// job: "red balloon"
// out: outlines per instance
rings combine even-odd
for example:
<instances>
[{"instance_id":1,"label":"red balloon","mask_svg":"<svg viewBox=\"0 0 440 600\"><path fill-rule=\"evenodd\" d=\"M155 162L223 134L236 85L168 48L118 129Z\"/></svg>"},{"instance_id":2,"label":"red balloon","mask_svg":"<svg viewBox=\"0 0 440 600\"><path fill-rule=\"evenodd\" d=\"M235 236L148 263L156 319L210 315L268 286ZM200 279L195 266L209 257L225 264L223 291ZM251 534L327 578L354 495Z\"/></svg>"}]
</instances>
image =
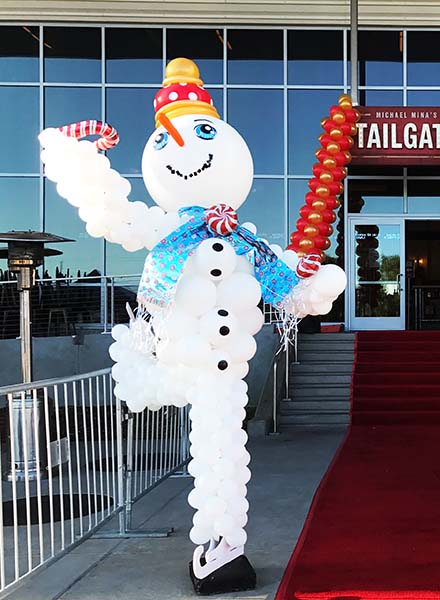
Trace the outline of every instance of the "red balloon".
<instances>
[{"instance_id":1,"label":"red balloon","mask_svg":"<svg viewBox=\"0 0 440 600\"><path fill-rule=\"evenodd\" d=\"M358 121L360 117L360 113L355 109L352 108L345 111L344 112L346 121L351 122L349 123L354 123ZM331 110L330 113L331 115Z\"/></svg>"},{"instance_id":2,"label":"red balloon","mask_svg":"<svg viewBox=\"0 0 440 600\"><path fill-rule=\"evenodd\" d=\"M335 222L336 218L336 216L334 212L328 209L326 209L322 211L321 214L323 221L329 224Z\"/></svg>"},{"instance_id":3,"label":"red balloon","mask_svg":"<svg viewBox=\"0 0 440 600\"><path fill-rule=\"evenodd\" d=\"M328 182L330 183L326 186L328 187L330 191L330 195L338 195L342 193L343 191L343 185L339 182Z\"/></svg>"},{"instance_id":4,"label":"red balloon","mask_svg":"<svg viewBox=\"0 0 440 600\"><path fill-rule=\"evenodd\" d=\"M326 170L321 163L315 163L312 168L312 171L316 178L319 178L322 172L326 171Z\"/></svg>"},{"instance_id":5,"label":"red balloon","mask_svg":"<svg viewBox=\"0 0 440 600\"><path fill-rule=\"evenodd\" d=\"M311 206L307 205L303 205L300 209L299 212L302 218L307 219L310 213L314 210Z\"/></svg>"},{"instance_id":6,"label":"red balloon","mask_svg":"<svg viewBox=\"0 0 440 600\"><path fill-rule=\"evenodd\" d=\"M328 133L336 126L336 123L331 119L326 119L322 124L323 129Z\"/></svg>"},{"instance_id":7,"label":"red balloon","mask_svg":"<svg viewBox=\"0 0 440 600\"><path fill-rule=\"evenodd\" d=\"M296 224L297 230L301 232L303 231L305 227L309 225L309 223L305 218L301 218L297 220ZM304 239L304 237L302 234L301 239Z\"/></svg>"},{"instance_id":8,"label":"red balloon","mask_svg":"<svg viewBox=\"0 0 440 600\"><path fill-rule=\"evenodd\" d=\"M332 155L335 160L336 160L337 164L337 165L342 167L348 163L346 155L342 152L339 152Z\"/></svg>"},{"instance_id":9,"label":"red balloon","mask_svg":"<svg viewBox=\"0 0 440 600\"><path fill-rule=\"evenodd\" d=\"M344 135L350 135L351 131L351 127L352 127L351 123L347 122L346 122L339 124L339 127Z\"/></svg>"},{"instance_id":10,"label":"red balloon","mask_svg":"<svg viewBox=\"0 0 440 600\"><path fill-rule=\"evenodd\" d=\"M330 196L325 199L326 203L326 208L332 210L339 208L340 204L340 201L334 196Z\"/></svg>"},{"instance_id":11,"label":"red balloon","mask_svg":"<svg viewBox=\"0 0 440 600\"><path fill-rule=\"evenodd\" d=\"M323 184L321 182L319 179L315 178L308 180L308 186L312 192L316 192L316 189Z\"/></svg>"},{"instance_id":12,"label":"red balloon","mask_svg":"<svg viewBox=\"0 0 440 600\"><path fill-rule=\"evenodd\" d=\"M303 238L303 234L297 231L296 231L292 233L290 237L291 243L297 247L298 249L298 244L301 239Z\"/></svg>"},{"instance_id":13,"label":"red balloon","mask_svg":"<svg viewBox=\"0 0 440 600\"><path fill-rule=\"evenodd\" d=\"M328 242L326 237L319 235L318 235L313 238L313 239L315 246L321 250L325 249L326 246L328 246Z\"/></svg>"},{"instance_id":14,"label":"red balloon","mask_svg":"<svg viewBox=\"0 0 440 600\"><path fill-rule=\"evenodd\" d=\"M311 205L312 205L313 202L318 199L318 196L312 192L308 192L305 196L305 200L306 204Z\"/></svg>"},{"instance_id":15,"label":"red balloon","mask_svg":"<svg viewBox=\"0 0 440 600\"><path fill-rule=\"evenodd\" d=\"M322 134L319 138L319 140L321 144L323 147L327 147L329 143L334 142L334 140L330 135L326 134Z\"/></svg>"},{"instance_id":16,"label":"red balloon","mask_svg":"<svg viewBox=\"0 0 440 600\"><path fill-rule=\"evenodd\" d=\"M322 148L320 148L315 154L316 158L322 163L323 161L331 156L327 151Z\"/></svg>"},{"instance_id":17,"label":"red balloon","mask_svg":"<svg viewBox=\"0 0 440 600\"><path fill-rule=\"evenodd\" d=\"M317 224L318 230L320 235L326 237L330 236L333 232L333 227L327 223L326 222L322 222Z\"/></svg>"},{"instance_id":18,"label":"red balloon","mask_svg":"<svg viewBox=\"0 0 440 600\"><path fill-rule=\"evenodd\" d=\"M334 181L342 181L346 176L346 171L341 167L337 167L332 170L332 172Z\"/></svg>"},{"instance_id":19,"label":"red balloon","mask_svg":"<svg viewBox=\"0 0 440 600\"><path fill-rule=\"evenodd\" d=\"M338 140L338 143L341 149L341 151L349 150L353 144L353 139L348 136L344 136Z\"/></svg>"}]
</instances>

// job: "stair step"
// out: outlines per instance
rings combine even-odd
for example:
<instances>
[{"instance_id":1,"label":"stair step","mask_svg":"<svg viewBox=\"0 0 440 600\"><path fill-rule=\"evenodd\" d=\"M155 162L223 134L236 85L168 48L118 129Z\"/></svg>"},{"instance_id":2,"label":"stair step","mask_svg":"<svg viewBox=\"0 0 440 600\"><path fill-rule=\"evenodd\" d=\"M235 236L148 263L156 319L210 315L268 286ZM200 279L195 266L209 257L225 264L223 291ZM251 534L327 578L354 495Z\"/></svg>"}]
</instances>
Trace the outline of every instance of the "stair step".
<instances>
[{"instance_id":1,"label":"stair step","mask_svg":"<svg viewBox=\"0 0 440 600\"><path fill-rule=\"evenodd\" d=\"M290 364L290 374L293 378L297 374L301 374L312 373L319 377L326 374L331 374L338 375L347 374L351 375L353 367L351 362L331 364L325 363L320 364L316 362L309 363L307 362L300 362L299 364Z\"/></svg>"},{"instance_id":2,"label":"stair step","mask_svg":"<svg viewBox=\"0 0 440 600\"><path fill-rule=\"evenodd\" d=\"M304 351L300 349L299 352L299 361L306 362L323 362L330 363L353 362L354 358L354 351L323 351L317 352L305 350Z\"/></svg>"},{"instance_id":3,"label":"stair step","mask_svg":"<svg viewBox=\"0 0 440 600\"><path fill-rule=\"evenodd\" d=\"M299 352L306 351L317 351L322 352L334 350L349 352L354 352L354 343L350 341L346 342L333 342L329 341L329 342L324 341L320 342L310 341L300 341L298 345Z\"/></svg>"},{"instance_id":4,"label":"stair step","mask_svg":"<svg viewBox=\"0 0 440 600\"><path fill-rule=\"evenodd\" d=\"M387 350L379 351L366 351L358 350L358 361L365 363L367 362L378 363L384 362L385 363L389 361L395 363L396 361L405 364L412 365L418 362L423 364L425 361L432 362L436 362L440 363L440 343L438 352L433 352L428 350L422 351L416 351L398 353L396 352L388 352Z\"/></svg>"},{"instance_id":5,"label":"stair step","mask_svg":"<svg viewBox=\"0 0 440 600\"><path fill-rule=\"evenodd\" d=\"M334 399L347 400L350 396L350 386L337 386L333 387L329 386L323 388L319 387L301 387L289 386L289 397L293 399L301 399L312 398L317 400L336 400Z\"/></svg>"},{"instance_id":6,"label":"stair step","mask_svg":"<svg viewBox=\"0 0 440 600\"><path fill-rule=\"evenodd\" d=\"M300 425L334 425L349 424L349 414L322 414L318 415L312 414L303 414L301 415L284 415L279 418L279 423L281 430L288 430L288 427Z\"/></svg>"},{"instance_id":7,"label":"stair step","mask_svg":"<svg viewBox=\"0 0 440 600\"><path fill-rule=\"evenodd\" d=\"M337 332L333 333L317 333L313 334L299 333L298 338L299 342L303 341L314 340L340 340L345 341L350 340L354 342L356 334L352 332Z\"/></svg>"},{"instance_id":8,"label":"stair step","mask_svg":"<svg viewBox=\"0 0 440 600\"><path fill-rule=\"evenodd\" d=\"M290 380L293 387L299 386L322 387L333 384L335 385L350 386L351 380L351 373L341 374L332 372L322 373L316 372L301 374L295 371L290 373ZM440 380L440 374L439 376L439 382Z\"/></svg>"},{"instance_id":9,"label":"stair step","mask_svg":"<svg viewBox=\"0 0 440 600\"><path fill-rule=\"evenodd\" d=\"M321 401L308 401L286 400L282 400L280 406L280 414L286 415L287 414L300 414L305 412L316 413L337 413L341 412L345 414L349 412L350 405L349 401L331 401L327 400Z\"/></svg>"}]
</instances>

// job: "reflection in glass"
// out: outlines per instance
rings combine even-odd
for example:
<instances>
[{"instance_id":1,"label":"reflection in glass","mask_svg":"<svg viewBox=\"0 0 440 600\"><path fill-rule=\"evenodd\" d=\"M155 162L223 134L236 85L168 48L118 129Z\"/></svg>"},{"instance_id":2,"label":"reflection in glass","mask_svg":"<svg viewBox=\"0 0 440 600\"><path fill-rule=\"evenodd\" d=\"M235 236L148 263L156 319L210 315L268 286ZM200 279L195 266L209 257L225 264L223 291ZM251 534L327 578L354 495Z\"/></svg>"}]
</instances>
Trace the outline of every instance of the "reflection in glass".
<instances>
[{"instance_id":1,"label":"reflection in glass","mask_svg":"<svg viewBox=\"0 0 440 600\"><path fill-rule=\"evenodd\" d=\"M407 33L407 39L408 85L425 85L436 86L440 85L440 31L411 31Z\"/></svg>"},{"instance_id":2,"label":"reflection in glass","mask_svg":"<svg viewBox=\"0 0 440 600\"><path fill-rule=\"evenodd\" d=\"M440 214L440 180L409 180L407 185L408 195L408 212L413 214L417 213L428 214ZM438 167L436 173L438 176Z\"/></svg>"},{"instance_id":3,"label":"reflection in glass","mask_svg":"<svg viewBox=\"0 0 440 600\"><path fill-rule=\"evenodd\" d=\"M323 132L320 123L324 116L328 114L329 108L336 103L341 91L335 90L289 90L288 95L288 122L289 144L289 174L307 175L310 171L315 160L315 151L320 147L318 138Z\"/></svg>"},{"instance_id":4,"label":"reflection in glass","mask_svg":"<svg viewBox=\"0 0 440 600\"><path fill-rule=\"evenodd\" d=\"M228 83L235 84L283 84L283 36L282 31L262 30L228 30Z\"/></svg>"},{"instance_id":5,"label":"reflection in glass","mask_svg":"<svg viewBox=\"0 0 440 600\"><path fill-rule=\"evenodd\" d=\"M141 274L143 269L144 263L148 252L146 248L140 250L136 252L128 252L123 249L121 245L112 243L106 242L106 274L111 275ZM132 190L129 196L129 201L140 201L144 202L149 206L153 206L154 202L149 196L144 184L142 178L131 178L130 182L132 186Z\"/></svg>"},{"instance_id":6,"label":"reflection in glass","mask_svg":"<svg viewBox=\"0 0 440 600\"><path fill-rule=\"evenodd\" d=\"M188 57L195 61L200 71L200 75L205 84L223 83L223 29L172 29L168 28L166 32L167 40L167 62L172 59L179 57Z\"/></svg>"},{"instance_id":7,"label":"reflection in glass","mask_svg":"<svg viewBox=\"0 0 440 600\"><path fill-rule=\"evenodd\" d=\"M254 163L255 174L283 174L283 94L281 90L229 90L228 95L228 122L238 130L246 141L250 149ZM266 116L268 108L270 117Z\"/></svg>"},{"instance_id":8,"label":"reflection in glass","mask_svg":"<svg viewBox=\"0 0 440 600\"><path fill-rule=\"evenodd\" d=\"M284 225L286 217L284 213L283 184L283 180L269 179L254 179L252 187L248 197L246 201L238 211L240 223L248 221L252 222L257 226L257 236L265 239L271 244L280 244L283 248L286 244L284 229Z\"/></svg>"},{"instance_id":9,"label":"reflection in glass","mask_svg":"<svg viewBox=\"0 0 440 600\"><path fill-rule=\"evenodd\" d=\"M375 179L353 180L348 179L348 212L352 213L373 214L380 214L403 213L403 182L400 180L390 180L373 178Z\"/></svg>"},{"instance_id":10,"label":"reflection in glass","mask_svg":"<svg viewBox=\"0 0 440 600\"><path fill-rule=\"evenodd\" d=\"M56 235L60 235L74 240L74 242L64 243L61 248L63 254L59 256L49 257L45 260L45 268L51 276L55 275L56 267L65 276L76 276L78 269L82 274L97 271L102 274L103 258L103 240L89 236L86 231L84 222L79 218L77 209L69 204L57 194L55 183L45 180L45 230Z\"/></svg>"},{"instance_id":11,"label":"reflection in glass","mask_svg":"<svg viewBox=\"0 0 440 600\"><path fill-rule=\"evenodd\" d=\"M355 225L354 252L356 256L356 278L355 317L400 317L400 287L399 283L400 263L400 226L391 224L377 225Z\"/></svg>"},{"instance_id":12,"label":"reflection in glass","mask_svg":"<svg viewBox=\"0 0 440 600\"><path fill-rule=\"evenodd\" d=\"M308 31L293 30L288 32L288 84L317 85L341 85L343 81L343 32L337 31Z\"/></svg>"},{"instance_id":13,"label":"reflection in glass","mask_svg":"<svg viewBox=\"0 0 440 600\"><path fill-rule=\"evenodd\" d=\"M2 26L0 29L0 81L10 82L21 81L31 82L39 79L38 59L39 55L39 28L26 26Z\"/></svg>"},{"instance_id":14,"label":"reflection in glass","mask_svg":"<svg viewBox=\"0 0 440 600\"><path fill-rule=\"evenodd\" d=\"M145 144L155 127L153 102L156 90L152 89L125 89L107 89L107 120L118 130L120 137L120 143L113 149L109 155L113 167L123 174L136 174L141 173L141 163L142 155Z\"/></svg>"},{"instance_id":15,"label":"reflection in glass","mask_svg":"<svg viewBox=\"0 0 440 600\"><path fill-rule=\"evenodd\" d=\"M163 80L162 65L162 29L132 28L110 28L105 29L106 61L106 81L112 83L159 83Z\"/></svg>"},{"instance_id":16,"label":"reflection in glass","mask_svg":"<svg viewBox=\"0 0 440 600\"><path fill-rule=\"evenodd\" d=\"M403 106L403 92L398 90L361 90L359 93L359 104L365 106Z\"/></svg>"},{"instance_id":17,"label":"reflection in glass","mask_svg":"<svg viewBox=\"0 0 440 600\"><path fill-rule=\"evenodd\" d=\"M45 89L45 127L57 127L86 119L100 119L101 115L101 91L97 88L50 87Z\"/></svg>"},{"instance_id":18,"label":"reflection in glass","mask_svg":"<svg viewBox=\"0 0 440 600\"><path fill-rule=\"evenodd\" d=\"M411 91L409 90L407 94L408 98L408 106L429 106L436 107L440 106L440 91L436 90L429 90Z\"/></svg>"},{"instance_id":19,"label":"reflection in glass","mask_svg":"<svg viewBox=\"0 0 440 600\"><path fill-rule=\"evenodd\" d=\"M37 138L39 131L39 89L35 87L6 87L0 87L0 105L2 112L2 134L3 142L0 146L0 171L6 173L39 173L39 156L40 150Z\"/></svg>"},{"instance_id":20,"label":"reflection in glass","mask_svg":"<svg viewBox=\"0 0 440 600\"><path fill-rule=\"evenodd\" d=\"M359 31L359 46L358 50L359 66L359 83L361 86L382 85L402 85L403 81L403 40L401 32L397 31ZM348 45L348 51L351 49ZM350 71L350 62L348 65Z\"/></svg>"},{"instance_id":21,"label":"reflection in glass","mask_svg":"<svg viewBox=\"0 0 440 600\"><path fill-rule=\"evenodd\" d=\"M46 80L52 82L69 82L96 83L101 81L101 29L89 27L44 27L44 71Z\"/></svg>"},{"instance_id":22,"label":"reflection in glass","mask_svg":"<svg viewBox=\"0 0 440 600\"><path fill-rule=\"evenodd\" d=\"M305 196L310 190L308 187L308 179L293 179L289 180L288 195L288 227L289 235L296 230L296 222L300 217L299 210L305 203Z\"/></svg>"},{"instance_id":23,"label":"reflection in glass","mask_svg":"<svg viewBox=\"0 0 440 600\"><path fill-rule=\"evenodd\" d=\"M28 178L0 177L0 192L1 214L0 226L2 231L17 230L41 230L40 216L39 182L38 178Z\"/></svg>"}]
</instances>

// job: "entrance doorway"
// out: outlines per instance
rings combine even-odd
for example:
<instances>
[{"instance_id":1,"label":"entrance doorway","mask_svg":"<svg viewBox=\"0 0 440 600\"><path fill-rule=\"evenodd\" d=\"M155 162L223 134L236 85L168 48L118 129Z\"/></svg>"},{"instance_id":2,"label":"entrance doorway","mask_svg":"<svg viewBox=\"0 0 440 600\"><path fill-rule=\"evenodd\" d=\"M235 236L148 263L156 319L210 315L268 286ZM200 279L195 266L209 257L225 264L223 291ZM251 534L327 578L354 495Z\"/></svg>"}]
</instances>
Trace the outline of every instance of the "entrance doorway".
<instances>
[{"instance_id":1,"label":"entrance doorway","mask_svg":"<svg viewBox=\"0 0 440 600\"><path fill-rule=\"evenodd\" d=\"M349 229L349 330L400 329L440 329L440 220L410 219L395 217L350 217L348 221Z\"/></svg>"},{"instance_id":2,"label":"entrance doorway","mask_svg":"<svg viewBox=\"0 0 440 600\"><path fill-rule=\"evenodd\" d=\"M383 217L379 218L355 217L349 219L349 280L351 288L349 292L349 330L404 329L406 320L405 309L405 237L404 222L403 218Z\"/></svg>"},{"instance_id":3,"label":"entrance doorway","mask_svg":"<svg viewBox=\"0 0 440 600\"><path fill-rule=\"evenodd\" d=\"M440 329L440 220L407 220L405 230L405 247L406 253L405 272L406 294L406 329Z\"/></svg>"}]
</instances>

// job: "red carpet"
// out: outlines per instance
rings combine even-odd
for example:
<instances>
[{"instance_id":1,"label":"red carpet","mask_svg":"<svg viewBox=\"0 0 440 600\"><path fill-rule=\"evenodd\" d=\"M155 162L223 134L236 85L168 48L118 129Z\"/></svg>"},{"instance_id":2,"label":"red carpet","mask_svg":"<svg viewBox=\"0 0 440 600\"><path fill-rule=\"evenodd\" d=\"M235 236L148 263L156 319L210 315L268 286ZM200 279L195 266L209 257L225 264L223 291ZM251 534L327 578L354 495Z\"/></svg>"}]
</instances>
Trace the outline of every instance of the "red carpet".
<instances>
[{"instance_id":1,"label":"red carpet","mask_svg":"<svg viewBox=\"0 0 440 600\"><path fill-rule=\"evenodd\" d=\"M282 580L275 600L440 600L440 332L387 332L358 332L352 388L352 422L346 438L339 449L317 491L301 535Z\"/></svg>"}]
</instances>

